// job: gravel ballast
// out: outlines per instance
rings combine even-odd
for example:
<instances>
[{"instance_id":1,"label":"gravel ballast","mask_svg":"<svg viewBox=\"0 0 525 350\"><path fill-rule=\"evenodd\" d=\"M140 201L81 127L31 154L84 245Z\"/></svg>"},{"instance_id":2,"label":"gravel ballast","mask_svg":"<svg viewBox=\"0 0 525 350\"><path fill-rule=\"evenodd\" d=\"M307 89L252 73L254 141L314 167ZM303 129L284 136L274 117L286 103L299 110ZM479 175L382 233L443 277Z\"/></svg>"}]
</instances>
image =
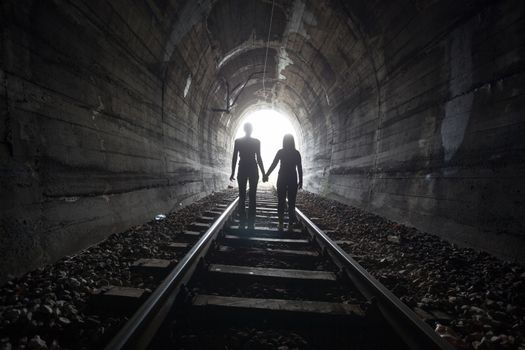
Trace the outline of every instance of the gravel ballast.
<instances>
[{"instance_id":1,"label":"gravel ballast","mask_svg":"<svg viewBox=\"0 0 525 350\"><path fill-rule=\"evenodd\" d=\"M500 260L486 253L466 248L461 248L438 237L341 203L323 198L305 191L299 191L297 207L310 217L318 217L315 222L323 228L333 240L342 241L341 246L375 277L415 311L423 320L431 312L440 319L427 321L439 333L459 349L516 349L525 350L525 268L514 263Z\"/></svg>"},{"instance_id":2,"label":"gravel ballast","mask_svg":"<svg viewBox=\"0 0 525 350\"><path fill-rule=\"evenodd\" d=\"M298 196L298 207L321 227L375 277L424 319L430 315L434 317L427 322L458 349L525 349L525 269L517 264L500 260L486 253L456 246L437 237L366 212L301 190ZM165 219L158 221L154 220L109 237L104 241L79 253L10 281L0 288L0 349L100 349L130 316L93 308L91 304L92 294L108 285L141 288L148 294L158 285L160 278L136 273L129 266L140 257L172 260L175 264L188 250L177 251L165 249L166 242L193 242L181 232L207 210L212 209L217 201L234 197L235 189L213 194L193 204L167 215ZM243 345L256 340L259 348L271 348L278 343L281 348L309 348L296 339L285 334L262 331L256 329L244 330L235 329L233 333ZM272 291L262 288L253 291L253 296L272 295ZM252 335L257 334L268 347L262 346ZM237 334L249 334L245 339ZM339 299L331 296L326 300Z\"/></svg>"},{"instance_id":3,"label":"gravel ballast","mask_svg":"<svg viewBox=\"0 0 525 350\"><path fill-rule=\"evenodd\" d=\"M182 235L183 229L206 211L212 209L219 200L234 198L235 190L225 190L208 196L175 212L169 213L163 220L154 220L131 228L124 232L112 235L102 242L73 256L67 256L56 262L11 280L0 288L0 350L17 349L100 349L131 315L99 309L92 306L93 293L108 285L146 289L146 296L160 283L160 278L137 273L130 268L133 262L141 258L151 258L172 260L174 264L185 254L188 249L177 251L164 248L167 242L189 242L188 238Z\"/></svg>"}]
</instances>

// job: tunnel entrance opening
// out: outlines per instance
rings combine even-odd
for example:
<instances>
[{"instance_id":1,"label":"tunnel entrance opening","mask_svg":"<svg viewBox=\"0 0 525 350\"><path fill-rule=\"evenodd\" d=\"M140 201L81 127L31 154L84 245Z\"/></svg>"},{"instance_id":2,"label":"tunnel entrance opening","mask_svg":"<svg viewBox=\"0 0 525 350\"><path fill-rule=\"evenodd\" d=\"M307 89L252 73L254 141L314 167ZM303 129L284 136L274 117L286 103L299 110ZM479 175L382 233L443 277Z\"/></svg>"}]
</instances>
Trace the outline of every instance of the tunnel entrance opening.
<instances>
[{"instance_id":1,"label":"tunnel entrance opening","mask_svg":"<svg viewBox=\"0 0 525 350\"><path fill-rule=\"evenodd\" d=\"M297 139L298 134L291 122L289 117L273 109L259 109L252 112L247 113L241 120L236 131L235 138L244 137L244 132L243 127L245 123L250 122L253 126L253 137L259 139L261 143L261 155L266 171L270 166L276 153L282 146L282 141L285 134L292 134L295 140L296 146L299 150L300 140ZM278 168L271 175L269 179L269 184L276 185Z\"/></svg>"}]
</instances>

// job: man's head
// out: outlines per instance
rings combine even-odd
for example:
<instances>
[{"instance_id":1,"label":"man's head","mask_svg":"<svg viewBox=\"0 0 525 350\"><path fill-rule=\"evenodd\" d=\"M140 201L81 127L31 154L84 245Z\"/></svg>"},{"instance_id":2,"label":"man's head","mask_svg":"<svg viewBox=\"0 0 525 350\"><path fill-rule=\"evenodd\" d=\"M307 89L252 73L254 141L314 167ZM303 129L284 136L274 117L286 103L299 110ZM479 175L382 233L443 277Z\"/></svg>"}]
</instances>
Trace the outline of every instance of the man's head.
<instances>
[{"instance_id":1,"label":"man's head","mask_svg":"<svg viewBox=\"0 0 525 350\"><path fill-rule=\"evenodd\" d=\"M244 130L246 134L246 136L251 136L253 129L253 127L251 123L245 123L244 126Z\"/></svg>"}]
</instances>

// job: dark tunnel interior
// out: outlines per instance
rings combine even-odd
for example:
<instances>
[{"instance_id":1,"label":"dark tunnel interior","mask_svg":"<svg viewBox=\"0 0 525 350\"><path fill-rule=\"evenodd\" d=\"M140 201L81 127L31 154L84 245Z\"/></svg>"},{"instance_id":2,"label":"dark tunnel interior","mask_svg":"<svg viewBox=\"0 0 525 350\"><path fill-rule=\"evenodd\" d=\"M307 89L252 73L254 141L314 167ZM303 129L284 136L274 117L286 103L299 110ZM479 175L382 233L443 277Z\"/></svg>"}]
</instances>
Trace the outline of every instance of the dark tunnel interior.
<instances>
[{"instance_id":1,"label":"dark tunnel interior","mask_svg":"<svg viewBox=\"0 0 525 350\"><path fill-rule=\"evenodd\" d=\"M289 116L300 137L306 190L438 235L451 242L523 262L525 248L523 195L525 182L524 93L525 19L523 1L370 0L110 0L3 0L0 7L0 116L1 191L0 276L18 275L99 242L111 234L152 219L155 214L172 211L227 186L234 136L244 113L264 108L278 110ZM228 106L229 112L211 110Z\"/></svg>"},{"instance_id":2,"label":"dark tunnel interior","mask_svg":"<svg viewBox=\"0 0 525 350\"><path fill-rule=\"evenodd\" d=\"M393 349L524 350L525 346L525 1L519 0L1 0L0 15L0 350L121 349ZM258 141L240 137L247 121L253 121L253 136L260 139L265 170L275 169L268 185L267 174L255 160ZM249 188L247 216L240 171L233 173L238 149ZM294 133L296 151L288 135Z\"/></svg>"}]
</instances>

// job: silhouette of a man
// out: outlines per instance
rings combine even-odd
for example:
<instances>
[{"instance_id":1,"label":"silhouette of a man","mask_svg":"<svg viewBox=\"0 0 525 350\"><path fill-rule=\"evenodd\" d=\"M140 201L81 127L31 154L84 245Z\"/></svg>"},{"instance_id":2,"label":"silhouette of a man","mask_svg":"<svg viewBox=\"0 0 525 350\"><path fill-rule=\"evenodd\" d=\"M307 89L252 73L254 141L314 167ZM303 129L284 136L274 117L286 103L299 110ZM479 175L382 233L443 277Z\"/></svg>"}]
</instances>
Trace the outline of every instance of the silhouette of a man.
<instances>
[{"instance_id":1,"label":"silhouette of a man","mask_svg":"<svg viewBox=\"0 0 525 350\"><path fill-rule=\"evenodd\" d=\"M244 228L246 224L246 211L245 207L246 191L247 182L249 182L249 198L248 221L247 219L248 228L254 228L256 208L256 194L259 175L257 167L258 165L262 174L265 174L260 152L260 140L251 137L253 126L249 123L244 123L245 136L235 140L232 162L232 170L230 178L231 181L235 180L234 176L237 163L237 156L239 153L239 167L237 177L239 192L239 203L238 208L240 227Z\"/></svg>"}]
</instances>

